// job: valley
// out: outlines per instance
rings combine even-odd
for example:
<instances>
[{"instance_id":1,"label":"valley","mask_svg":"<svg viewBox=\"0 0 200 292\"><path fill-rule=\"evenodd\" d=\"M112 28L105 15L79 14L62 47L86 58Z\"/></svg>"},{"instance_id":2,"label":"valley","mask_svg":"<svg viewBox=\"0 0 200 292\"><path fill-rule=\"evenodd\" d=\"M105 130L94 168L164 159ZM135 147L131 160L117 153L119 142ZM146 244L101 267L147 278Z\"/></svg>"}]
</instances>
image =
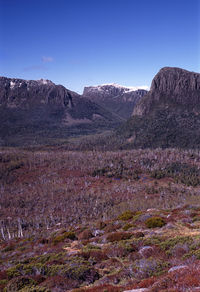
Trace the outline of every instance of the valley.
<instances>
[{"instance_id":1,"label":"valley","mask_svg":"<svg viewBox=\"0 0 200 292\"><path fill-rule=\"evenodd\" d=\"M199 273L200 263L200 170L199 131L200 115L199 106L200 74L177 68L164 67L153 78L150 90L125 88L116 84L86 87L82 96L48 80L29 81L5 78L0 78L0 132L1 136L0 163L0 290L4 292L22 291L51 292L69 291L74 292L135 292L200 291Z\"/></svg>"}]
</instances>

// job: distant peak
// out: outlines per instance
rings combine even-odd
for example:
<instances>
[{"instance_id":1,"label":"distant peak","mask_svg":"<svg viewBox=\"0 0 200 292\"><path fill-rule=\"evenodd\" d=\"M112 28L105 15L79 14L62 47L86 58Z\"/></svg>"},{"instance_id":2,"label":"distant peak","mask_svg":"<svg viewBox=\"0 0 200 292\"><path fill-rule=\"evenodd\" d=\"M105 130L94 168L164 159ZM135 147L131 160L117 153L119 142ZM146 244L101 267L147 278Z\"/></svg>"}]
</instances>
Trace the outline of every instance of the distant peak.
<instances>
[{"instance_id":1,"label":"distant peak","mask_svg":"<svg viewBox=\"0 0 200 292\"><path fill-rule=\"evenodd\" d=\"M107 83L109 84L104 84L91 86L87 86L86 85L85 90L86 88L93 91L99 91L103 90L104 91L109 90L109 88L115 88L121 91L126 92L136 91L141 89L142 90L149 90L149 87L147 85L137 86L125 86L115 83Z\"/></svg>"}]
</instances>

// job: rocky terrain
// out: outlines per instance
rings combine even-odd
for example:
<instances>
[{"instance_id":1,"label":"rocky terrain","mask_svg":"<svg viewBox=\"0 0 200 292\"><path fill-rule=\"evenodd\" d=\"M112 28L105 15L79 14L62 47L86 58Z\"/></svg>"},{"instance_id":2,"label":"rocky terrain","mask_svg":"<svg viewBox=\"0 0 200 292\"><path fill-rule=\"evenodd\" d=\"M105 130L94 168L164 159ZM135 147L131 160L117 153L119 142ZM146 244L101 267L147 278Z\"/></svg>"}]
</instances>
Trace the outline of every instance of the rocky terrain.
<instances>
[{"instance_id":1,"label":"rocky terrain","mask_svg":"<svg viewBox=\"0 0 200 292\"><path fill-rule=\"evenodd\" d=\"M112 113L93 102L87 99L81 97L76 93L71 91L60 85L55 85L52 81L42 79L37 81L17 79L1 77L0 80L0 145L21 145L59 143L71 136L81 135L111 129L120 123L121 118Z\"/></svg>"},{"instance_id":2,"label":"rocky terrain","mask_svg":"<svg viewBox=\"0 0 200 292\"><path fill-rule=\"evenodd\" d=\"M104 84L106 85L93 86L85 87L83 93L83 97L85 97L99 104L120 116L123 118L128 119L131 115L133 111L134 107L138 102L148 91L143 89L126 87L118 85L119 84Z\"/></svg>"},{"instance_id":3,"label":"rocky terrain","mask_svg":"<svg viewBox=\"0 0 200 292\"><path fill-rule=\"evenodd\" d=\"M5 292L18 291L54 292L61 291L122 292L127 291L170 292L200 291L200 204L200 151L181 151L173 149L141 150L110 152L75 152L61 151L57 148L46 150L28 151L16 149L1 149L0 162L0 176L1 192L0 201L1 211L0 234L0 290Z\"/></svg>"}]
</instances>

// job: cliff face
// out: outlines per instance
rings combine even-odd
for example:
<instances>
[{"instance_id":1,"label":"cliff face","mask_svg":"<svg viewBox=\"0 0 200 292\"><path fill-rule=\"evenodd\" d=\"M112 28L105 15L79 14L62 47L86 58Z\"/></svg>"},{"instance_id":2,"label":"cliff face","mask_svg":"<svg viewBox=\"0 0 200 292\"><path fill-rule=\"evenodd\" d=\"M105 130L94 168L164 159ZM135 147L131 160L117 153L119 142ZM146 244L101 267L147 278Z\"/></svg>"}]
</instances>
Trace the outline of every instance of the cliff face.
<instances>
[{"instance_id":1,"label":"cliff face","mask_svg":"<svg viewBox=\"0 0 200 292\"><path fill-rule=\"evenodd\" d=\"M126 119L130 117L132 113L134 107L139 101L147 92L147 90L142 89L132 88L121 86L117 84L108 84L104 85L86 87L84 88L83 97L85 97L93 101L115 113L121 117Z\"/></svg>"},{"instance_id":2,"label":"cliff face","mask_svg":"<svg viewBox=\"0 0 200 292\"><path fill-rule=\"evenodd\" d=\"M133 115L144 115L148 113L160 104L167 106L174 105L181 106L185 106L191 109L197 109L200 101L200 74L198 73L191 72L178 68L164 67L166 68L162 68L154 78L152 82L150 90L146 96L142 99L140 101L134 109Z\"/></svg>"},{"instance_id":3,"label":"cliff face","mask_svg":"<svg viewBox=\"0 0 200 292\"><path fill-rule=\"evenodd\" d=\"M159 147L166 148L170 147L191 148L200 148L200 74L176 68L165 67L159 71L157 75L153 79L150 91L139 102L134 109L132 117L118 129L117 135L124 138L124 148L155 148Z\"/></svg>"},{"instance_id":4,"label":"cliff face","mask_svg":"<svg viewBox=\"0 0 200 292\"><path fill-rule=\"evenodd\" d=\"M37 81L32 80L28 80L18 79L12 78L0 77L0 106L4 106L10 108L16 108L18 107L23 108L27 108L38 105L54 105L62 107L72 107L72 99L79 96L75 93L68 90L64 87L60 85L55 85L52 81L42 79Z\"/></svg>"}]
</instances>

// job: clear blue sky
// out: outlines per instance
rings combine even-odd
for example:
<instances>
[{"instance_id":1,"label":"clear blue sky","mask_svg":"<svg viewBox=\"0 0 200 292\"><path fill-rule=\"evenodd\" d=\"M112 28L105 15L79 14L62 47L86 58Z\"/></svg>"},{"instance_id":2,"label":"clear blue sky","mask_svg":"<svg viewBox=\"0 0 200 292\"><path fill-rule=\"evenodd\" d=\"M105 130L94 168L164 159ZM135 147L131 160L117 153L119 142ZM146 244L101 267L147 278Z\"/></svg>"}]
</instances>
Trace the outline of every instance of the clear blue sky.
<instances>
[{"instance_id":1,"label":"clear blue sky","mask_svg":"<svg viewBox=\"0 0 200 292\"><path fill-rule=\"evenodd\" d=\"M62 84L71 90L82 92L84 85L95 85L105 83L117 83L128 86L150 85L153 77L162 66L174 66L197 72L200 72L200 32L199 21L200 15L199 0L0 0L0 75L10 77L29 79L37 79L44 78L49 79L58 84Z\"/></svg>"}]
</instances>

